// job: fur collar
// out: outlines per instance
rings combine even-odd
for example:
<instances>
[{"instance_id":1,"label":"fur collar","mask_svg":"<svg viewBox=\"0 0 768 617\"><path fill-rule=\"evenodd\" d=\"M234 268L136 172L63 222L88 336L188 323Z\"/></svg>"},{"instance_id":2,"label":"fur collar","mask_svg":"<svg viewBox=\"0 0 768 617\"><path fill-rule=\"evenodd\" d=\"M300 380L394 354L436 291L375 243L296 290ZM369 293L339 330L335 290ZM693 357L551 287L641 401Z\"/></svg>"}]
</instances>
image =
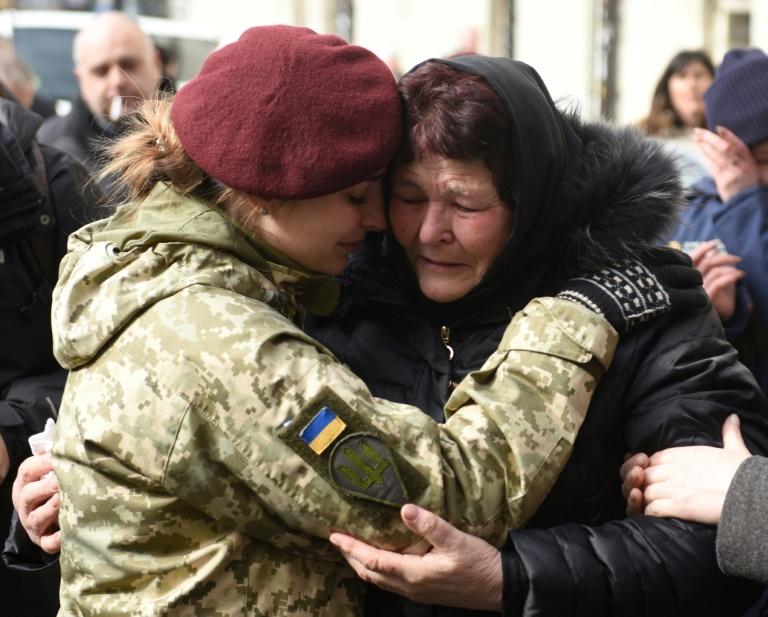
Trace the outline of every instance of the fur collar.
<instances>
[{"instance_id":1,"label":"fur collar","mask_svg":"<svg viewBox=\"0 0 768 617\"><path fill-rule=\"evenodd\" d=\"M565 180L559 197L558 220L551 239L554 270L569 276L575 273L599 269L618 260L638 254L647 244L654 244L675 225L683 196L682 188L673 160L660 144L645 138L633 128L616 129L600 124L586 124L571 115L566 119L581 139L583 145L577 165Z\"/></svg>"}]
</instances>

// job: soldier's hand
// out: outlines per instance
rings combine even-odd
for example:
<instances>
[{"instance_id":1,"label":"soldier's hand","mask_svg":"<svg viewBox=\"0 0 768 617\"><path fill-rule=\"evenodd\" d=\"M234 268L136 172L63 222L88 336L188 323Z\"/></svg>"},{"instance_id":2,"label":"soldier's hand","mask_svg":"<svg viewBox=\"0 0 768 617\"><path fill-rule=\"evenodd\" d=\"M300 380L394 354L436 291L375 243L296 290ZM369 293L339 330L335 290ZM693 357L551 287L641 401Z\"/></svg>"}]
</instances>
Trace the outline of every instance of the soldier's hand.
<instances>
[{"instance_id":1,"label":"soldier's hand","mask_svg":"<svg viewBox=\"0 0 768 617\"><path fill-rule=\"evenodd\" d=\"M54 475L46 475L53 470L50 454L31 456L21 463L13 486L12 499L22 525L32 541L49 554L54 554L60 551L61 537L58 527L59 503L59 485Z\"/></svg>"},{"instance_id":2,"label":"soldier's hand","mask_svg":"<svg viewBox=\"0 0 768 617\"><path fill-rule=\"evenodd\" d=\"M331 534L330 540L340 551L360 578L383 589L397 593L417 602L473 609L500 611L502 596L502 576L501 557L499 551L488 543L460 531L427 510L408 504L401 509L402 520L409 529L426 540L432 548L422 556L401 554L378 549L346 535L338 533Z\"/></svg>"},{"instance_id":3,"label":"soldier's hand","mask_svg":"<svg viewBox=\"0 0 768 617\"><path fill-rule=\"evenodd\" d=\"M687 313L706 306L708 302L707 296L702 286L702 278L687 255L667 247L648 247L634 259L624 259L598 271L578 275L563 283L557 297L576 302L601 315L622 335L670 312Z\"/></svg>"}]
</instances>

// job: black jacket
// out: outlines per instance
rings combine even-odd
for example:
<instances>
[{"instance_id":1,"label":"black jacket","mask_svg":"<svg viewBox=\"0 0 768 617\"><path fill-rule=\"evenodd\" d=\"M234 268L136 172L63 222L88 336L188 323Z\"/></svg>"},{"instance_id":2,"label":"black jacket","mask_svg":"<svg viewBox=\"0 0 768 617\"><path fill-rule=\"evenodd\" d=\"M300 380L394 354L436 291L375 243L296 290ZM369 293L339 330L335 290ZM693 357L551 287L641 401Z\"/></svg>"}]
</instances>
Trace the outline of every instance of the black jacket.
<instances>
[{"instance_id":1,"label":"black jacket","mask_svg":"<svg viewBox=\"0 0 768 617\"><path fill-rule=\"evenodd\" d=\"M88 109L84 101L78 97L73 103L72 109L66 116L60 117L56 116L48 118L42 126L37 137L41 144L48 145L68 154L77 160L86 165L90 172L94 173L98 171L98 148L104 138L108 138L112 136L109 126L97 120Z\"/></svg>"},{"instance_id":2,"label":"black jacket","mask_svg":"<svg viewBox=\"0 0 768 617\"><path fill-rule=\"evenodd\" d=\"M0 99L0 193L4 197L0 203L0 318L3 344L0 348L0 393L16 378L52 371L59 367L53 356L50 328L50 293L56 281L58 263L65 253L68 235L98 215L100 193L91 183L87 171L71 157L50 147L33 143L35 135L43 119L8 100Z\"/></svg>"},{"instance_id":3,"label":"black jacket","mask_svg":"<svg viewBox=\"0 0 768 617\"><path fill-rule=\"evenodd\" d=\"M51 293L57 277L59 260L66 253L67 235L97 216L99 192L89 182L87 171L70 156L46 146L37 146L33 139L43 119L13 102L1 99L0 106L0 274L0 433L9 453L10 471L0 488L0 539L8 532L12 513L11 488L19 463L31 454L27 440L29 435L42 431L47 418L56 414L67 374L53 358L50 319ZM0 561L0 586L3 590L3 613L20 617L38 617L55 614L58 607L58 572L56 568L36 575L9 569Z\"/></svg>"},{"instance_id":4,"label":"black jacket","mask_svg":"<svg viewBox=\"0 0 768 617\"><path fill-rule=\"evenodd\" d=\"M671 314L621 339L612 367L602 378L570 459L547 499L526 529L511 532L503 552L505 609L508 614L597 617L602 615L713 616L740 615L760 591L753 585L721 575L715 562L715 529L680 521L642 517L625 519L618 470L626 452L653 452L673 445L720 444L721 424L732 411L741 415L746 441L754 453L768 451L768 406L750 374L737 360L736 353L724 339L717 315L709 307L689 314ZM343 276L344 298L335 320L313 321L310 331L361 376L375 395L420 406L440 421L452 383L482 364L498 343L515 304L496 303L449 322L434 319L393 263L391 240L374 236ZM579 179L568 188L569 203L561 207L559 225L551 239L558 247L539 261L538 285L528 296L551 293L573 269L611 263L626 237L652 242L673 219L678 190L670 162L654 147L628 131L615 132L599 126L582 126L572 118L566 120L582 142ZM471 611L420 607L373 589L369 615L471 615ZM450 361L440 333L448 325L454 356ZM588 216L579 205L589 203Z\"/></svg>"},{"instance_id":5,"label":"black jacket","mask_svg":"<svg viewBox=\"0 0 768 617\"><path fill-rule=\"evenodd\" d=\"M43 124L37 136L39 142L68 154L86 167L89 173L95 177L100 173L105 160L104 147L119 136L127 125L120 121L107 123L104 119L95 117L90 111L82 99L78 97L73 104L71 111L66 116L48 118ZM99 179L98 184L101 192L108 196L110 203L119 203L126 198L125 190L115 176L112 175Z\"/></svg>"}]
</instances>

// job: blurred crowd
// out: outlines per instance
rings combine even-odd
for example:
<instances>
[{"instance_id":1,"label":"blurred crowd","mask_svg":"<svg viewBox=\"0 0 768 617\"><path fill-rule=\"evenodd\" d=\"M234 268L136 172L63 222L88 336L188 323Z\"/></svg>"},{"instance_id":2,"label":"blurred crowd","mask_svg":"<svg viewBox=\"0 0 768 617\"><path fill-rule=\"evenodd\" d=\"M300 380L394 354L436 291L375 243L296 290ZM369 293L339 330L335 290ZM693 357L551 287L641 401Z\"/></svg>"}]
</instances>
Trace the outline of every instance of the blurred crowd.
<instances>
[{"instance_id":1,"label":"blurred crowd","mask_svg":"<svg viewBox=\"0 0 768 617\"><path fill-rule=\"evenodd\" d=\"M590 123L557 108L533 66L471 53L428 60L397 78L369 51L298 27L257 27L208 57L198 75L177 93L160 52L130 16L103 12L76 35L72 51L79 95L63 117L39 94L37 77L7 42L0 47L0 469L0 534L6 540L0 569L0 614L15 617L94 615L721 615L768 616L768 186L768 55L756 48L733 49L713 60L705 50L681 50L660 73L646 117L630 128ZM53 418L59 431L51 451L33 456L27 441Z\"/></svg>"}]
</instances>

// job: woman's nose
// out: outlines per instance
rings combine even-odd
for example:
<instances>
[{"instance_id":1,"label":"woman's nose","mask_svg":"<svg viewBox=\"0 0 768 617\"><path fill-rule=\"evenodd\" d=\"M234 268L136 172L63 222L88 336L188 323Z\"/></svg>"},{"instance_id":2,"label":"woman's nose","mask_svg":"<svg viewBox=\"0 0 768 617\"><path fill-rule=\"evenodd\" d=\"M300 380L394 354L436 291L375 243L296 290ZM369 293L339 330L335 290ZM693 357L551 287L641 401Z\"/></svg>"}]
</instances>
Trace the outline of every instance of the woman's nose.
<instances>
[{"instance_id":1,"label":"woman's nose","mask_svg":"<svg viewBox=\"0 0 768 617\"><path fill-rule=\"evenodd\" d=\"M419 238L423 244L431 244L449 241L453 237L452 228L452 217L448 208L443 204L430 202L425 210L423 219L420 227Z\"/></svg>"}]
</instances>

